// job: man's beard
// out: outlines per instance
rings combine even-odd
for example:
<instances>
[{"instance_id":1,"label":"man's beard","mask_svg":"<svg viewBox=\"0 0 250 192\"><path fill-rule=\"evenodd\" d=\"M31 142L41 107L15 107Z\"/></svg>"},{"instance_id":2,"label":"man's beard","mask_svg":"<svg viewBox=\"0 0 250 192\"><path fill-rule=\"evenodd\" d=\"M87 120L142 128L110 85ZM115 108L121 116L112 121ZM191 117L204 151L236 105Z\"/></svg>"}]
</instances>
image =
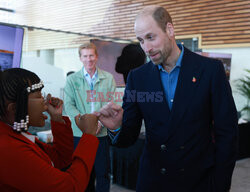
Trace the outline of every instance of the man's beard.
<instances>
[{"instance_id":1,"label":"man's beard","mask_svg":"<svg viewBox=\"0 0 250 192\"><path fill-rule=\"evenodd\" d=\"M162 64L163 59L162 58L156 61L150 60L152 61L154 65L158 65Z\"/></svg>"},{"instance_id":2,"label":"man's beard","mask_svg":"<svg viewBox=\"0 0 250 192\"><path fill-rule=\"evenodd\" d=\"M160 57L155 60L151 59L150 56L148 56L153 63L153 64L158 65L162 64L164 61L166 57L166 54L164 55L162 51L159 52L160 56ZM162 50L164 51L165 54L166 52L166 50L167 49Z\"/></svg>"}]
</instances>

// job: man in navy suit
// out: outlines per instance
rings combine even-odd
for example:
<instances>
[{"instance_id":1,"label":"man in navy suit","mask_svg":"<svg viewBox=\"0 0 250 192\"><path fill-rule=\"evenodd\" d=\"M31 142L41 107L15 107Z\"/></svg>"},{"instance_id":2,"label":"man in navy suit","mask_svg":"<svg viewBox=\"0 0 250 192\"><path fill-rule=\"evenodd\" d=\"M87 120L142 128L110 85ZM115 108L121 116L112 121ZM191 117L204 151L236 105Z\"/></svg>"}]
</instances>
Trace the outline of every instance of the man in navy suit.
<instances>
[{"instance_id":1,"label":"man in navy suit","mask_svg":"<svg viewBox=\"0 0 250 192\"><path fill-rule=\"evenodd\" d=\"M146 141L141 159L137 185L137 192L211 192L222 192L230 190L232 173L235 165L237 146L237 114L229 83L226 77L223 65L220 61L200 56L190 51L183 46L176 44L171 16L164 8L157 6L150 6L144 8L137 16L135 22L135 32L140 45L151 60L150 62L130 72L123 100L123 107L110 103L104 107L96 114L104 125L110 129L113 144L119 147L127 147L135 142L140 132L142 118L145 122L146 134Z\"/></svg>"}]
</instances>

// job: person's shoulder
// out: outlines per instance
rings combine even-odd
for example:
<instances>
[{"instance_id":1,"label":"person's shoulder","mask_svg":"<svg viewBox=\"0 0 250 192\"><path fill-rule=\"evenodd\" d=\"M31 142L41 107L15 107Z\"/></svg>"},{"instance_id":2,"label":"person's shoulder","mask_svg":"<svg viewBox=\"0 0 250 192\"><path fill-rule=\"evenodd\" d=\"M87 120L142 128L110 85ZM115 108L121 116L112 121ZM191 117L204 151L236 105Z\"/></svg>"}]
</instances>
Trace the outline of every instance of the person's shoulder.
<instances>
[{"instance_id":1,"label":"person's shoulder","mask_svg":"<svg viewBox=\"0 0 250 192\"><path fill-rule=\"evenodd\" d=\"M2 166L0 166L1 168L3 165L3 163L7 163L6 162L10 157L12 154L16 152L16 148L17 146L13 142L14 138L11 137L7 134L0 134L0 152L1 156L0 161Z\"/></svg>"},{"instance_id":2,"label":"person's shoulder","mask_svg":"<svg viewBox=\"0 0 250 192\"><path fill-rule=\"evenodd\" d=\"M142 73L150 71L155 67L157 67L151 62L153 61L150 61L146 63L139 67L132 70L134 74L135 73Z\"/></svg>"},{"instance_id":3,"label":"person's shoulder","mask_svg":"<svg viewBox=\"0 0 250 192\"><path fill-rule=\"evenodd\" d=\"M23 140L19 139L21 137L17 136L19 135L15 136L11 134L3 134L1 135L0 136L0 155L1 153L0 164L1 164L0 168L7 169L5 168L11 167L14 162L15 164L18 160L22 161L26 158L28 158L28 154L33 153L35 153L33 148L34 144L31 144Z\"/></svg>"},{"instance_id":4,"label":"person's shoulder","mask_svg":"<svg viewBox=\"0 0 250 192\"><path fill-rule=\"evenodd\" d=\"M99 68L98 69L98 75L108 78L113 78L113 76L110 72L103 70Z\"/></svg>"},{"instance_id":5,"label":"person's shoulder","mask_svg":"<svg viewBox=\"0 0 250 192\"><path fill-rule=\"evenodd\" d=\"M196 63L204 67L212 68L217 67L219 66L217 65L221 65L221 61L217 59L205 56L200 53L201 52L196 53L189 50L185 48L184 53L184 54L190 58L192 58L189 60L193 60Z\"/></svg>"},{"instance_id":6,"label":"person's shoulder","mask_svg":"<svg viewBox=\"0 0 250 192\"><path fill-rule=\"evenodd\" d=\"M6 151L12 151L16 149L21 143L22 145L22 142L16 139L14 138L16 137L14 137L9 134L3 133L5 134L0 134L0 151L1 155L4 151L8 152Z\"/></svg>"}]
</instances>

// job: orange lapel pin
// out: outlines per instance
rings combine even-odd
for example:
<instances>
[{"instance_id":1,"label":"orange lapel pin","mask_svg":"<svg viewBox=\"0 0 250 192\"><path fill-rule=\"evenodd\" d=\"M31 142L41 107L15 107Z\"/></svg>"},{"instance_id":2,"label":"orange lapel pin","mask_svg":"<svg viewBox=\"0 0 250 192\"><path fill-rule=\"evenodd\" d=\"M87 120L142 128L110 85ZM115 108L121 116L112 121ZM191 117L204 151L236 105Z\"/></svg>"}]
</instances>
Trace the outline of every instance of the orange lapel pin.
<instances>
[{"instance_id":1,"label":"orange lapel pin","mask_svg":"<svg viewBox=\"0 0 250 192\"><path fill-rule=\"evenodd\" d=\"M196 82L196 78L194 77L193 76L192 82L195 83Z\"/></svg>"}]
</instances>

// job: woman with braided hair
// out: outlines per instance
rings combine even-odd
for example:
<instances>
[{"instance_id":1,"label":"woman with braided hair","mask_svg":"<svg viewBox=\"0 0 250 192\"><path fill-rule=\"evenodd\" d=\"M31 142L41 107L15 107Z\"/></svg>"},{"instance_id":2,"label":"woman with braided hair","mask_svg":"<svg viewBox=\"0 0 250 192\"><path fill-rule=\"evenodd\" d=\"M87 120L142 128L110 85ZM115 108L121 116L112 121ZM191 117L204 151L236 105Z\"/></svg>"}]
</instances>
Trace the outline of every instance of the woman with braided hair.
<instances>
[{"instance_id":1,"label":"woman with braided hair","mask_svg":"<svg viewBox=\"0 0 250 192\"><path fill-rule=\"evenodd\" d=\"M91 171L93 166L98 145L98 140L95 136L97 127L97 117L93 115L87 114L83 116L78 115L75 120L80 130L84 133L75 151L73 149L73 137L70 120L66 117L62 117L62 108L63 104L62 100L50 96L49 94L45 100L40 92L44 85L37 75L24 69L14 68L0 72L0 157L0 192L18 192L16 191L29 192L42 192L46 191L61 192L67 191L72 192L83 192L87 186ZM51 127L53 135L53 144L49 145L41 142L34 136L27 132L29 126L35 126L40 127L44 126L47 117L43 114L46 110L51 117ZM65 172L60 170L64 168L70 166Z\"/></svg>"}]
</instances>

